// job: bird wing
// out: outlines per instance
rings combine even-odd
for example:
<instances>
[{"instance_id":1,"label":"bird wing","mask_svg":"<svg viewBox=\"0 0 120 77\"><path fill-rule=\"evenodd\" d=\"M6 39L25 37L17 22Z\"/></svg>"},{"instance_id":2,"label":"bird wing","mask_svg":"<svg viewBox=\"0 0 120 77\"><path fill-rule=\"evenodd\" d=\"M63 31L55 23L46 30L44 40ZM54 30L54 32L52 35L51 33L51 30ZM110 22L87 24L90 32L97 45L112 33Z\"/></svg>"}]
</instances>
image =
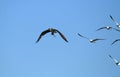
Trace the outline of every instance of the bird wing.
<instances>
[{"instance_id":1,"label":"bird wing","mask_svg":"<svg viewBox=\"0 0 120 77\"><path fill-rule=\"evenodd\" d=\"M110 14L110 18L117 24L120 24L116 21L115 20Z\"/></svg>"},{"instance_id":2,"label":"bird wing","mask_svg":"<svg viewBox=\"0 0 120 77\"><path fill-rule=\"evenodd\" d=\"M116 63L118 63L118 61L110 55L108 56Z\"/></svg>"},{"instance_id":3,"label":"bird wing","mask_svg":"<svg viewBox=\"0 0 120 77\"><path fill-rule=\"evenodd\" d=\"M115 30L120 32L120 30L119 30L115 28L112 28Z\"/></svg>"},{"instance_id":4,"label":"bird wing","mask_svg":"<svg viewBox=\"0 0 120 77\"><path fill-rule=\"evenodd\" d=\"M40 35L36 42L36 43L39 42L39 41L43 35L44 36L46 33L50 32L50 29L46 29L48 30L43 31Z\"/></svg>"},{"instance_id":5,"label":"bird wing","mask_svg":"<svg viewBox=\"0 0 120 77\"><path fill-rule=\"evenodd\" d=\"M111 45L113 45L115 42L120 41L120 39L115 39L117 40L113 41Z\"/></svg>"},{"instance_id":6,"label":"bird wing","mask_svg":"<svg viewBox=\"0 0 120 77\"><path fill-rule=\"evenodd\" d=\"M89 38L85 37L78 33L79 36L85 38L89 40Z\"/></svg>"},{"instance_id":7,"label":"bird wing","mask_svg":"<svg viewBox=\"0 0 120 77\"><path fill-rule=\"evenodd\" d=\"M59 34L62 38L63 39L67 42L68 42L68 41L64 35L58 30L55 29Z\"/></svg>"},{"instance_id":8,"label":"bird wing","mask_svg":"<svg viewBox=\"0 0 120 77\"><path fill-rule=\"evenodd\" d=\"M102 29L106 29L106 27L102 27L96 30L97 31Z\"/></svg>"},{"instance_id":9,"label":"bird wing","mask_svg":"<svg viewBox=\"0 0 120 77\"><path fill-rule=\"evenodd\" d=\"M114 18L110 15L110 18L115 22Z\"/></svg>"},{"instance_id":10,"label":"bird wing","mask_svg":"<svg viewBox=\"0 0 120 77\"><path fill-rule=\"evenodd\" d=\"M101 39L95 38L97 39L93 39L93 41L104 40L106 39Z\"/></svg>"}]
</instances>

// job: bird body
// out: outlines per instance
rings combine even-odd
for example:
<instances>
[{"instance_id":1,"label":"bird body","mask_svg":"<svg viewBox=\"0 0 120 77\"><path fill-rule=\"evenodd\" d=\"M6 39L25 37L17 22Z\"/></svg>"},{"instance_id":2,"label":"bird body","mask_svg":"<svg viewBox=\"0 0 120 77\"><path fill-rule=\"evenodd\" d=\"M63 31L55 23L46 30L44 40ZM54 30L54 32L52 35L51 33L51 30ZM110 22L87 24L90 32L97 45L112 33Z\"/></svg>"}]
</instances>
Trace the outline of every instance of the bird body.
<instances>
[{"instance_id":1,"label":"bird body","mask_svg":"<svg viewBox=\"0 0 120 77\"><path fill-rule=\"evenodd\" d=\"M112 28L113 27L107 26L106 27L107 31L108 30Z\"/></svg>"},{"instance_id":2,"label":"bird body","mask_svg":"<svg viewBox=\"0 0 120 77\"><path fill-rule=\"evenodd\" d=\"M68 41L64 35L58 30L53 28L48 28L48 29L43 31L40 35L36 42L36 43L39 42L40 39L46 34L50 32L51 32L51 35L55 36L55 33L57 33L62 37L63 41L64 39L67 43Z\"/></svg>"},{"instance_id":3,"label":"bird body","mask_svg":"<svg viewBox=\"0 0 120 77\"><path fill-rule=\"evenodd\" d=\"M95 39L90 39L89 42L92 43L96 43Z\"/></svg>"},{"instance_id":4,"label":"bird body","mask_svg":"<svg viewBox=\"0 0 120 77\"><path fill-rule=\"evenodd\" d=\"M49 28L49 29L51 33L51 35L55 35L56 32L57 34L57 30L52 28Z\"/></svg>"},{"instance_id":5,"label":"bird body","mask_svg":"<svg viewBox=\"0 0 120 77\"><path fill-rule=\"evenodd\" d=\"M92 43L94 43L96 42L92 40L95 40L93 39L88 40Z\"/></svg>"}]
</instances>

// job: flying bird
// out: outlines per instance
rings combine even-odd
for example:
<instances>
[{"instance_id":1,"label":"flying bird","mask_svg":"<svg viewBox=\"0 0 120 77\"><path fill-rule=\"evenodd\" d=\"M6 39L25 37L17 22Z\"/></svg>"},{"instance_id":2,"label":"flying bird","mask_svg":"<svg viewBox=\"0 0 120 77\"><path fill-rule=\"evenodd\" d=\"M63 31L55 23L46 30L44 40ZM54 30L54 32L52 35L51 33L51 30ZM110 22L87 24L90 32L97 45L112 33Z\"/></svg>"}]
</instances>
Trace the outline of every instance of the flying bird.
<instances>
[{"instance_id":1,"label":"flying bird","mask_svg":"<svg viewBox=\"0 0 120 77\"><path fill-rule=\"evenodd\" d=\"M96 41L100 40L104 40L106 39L101 39L97 38L93 39L90 39L86 37L81 35L81 34L78 33L79 36L87 39L87 41L88 39L90 43L96 43Z\"/></svg>"},{"instance_id":2,"label":"flying bird","mask_svg":"<svg viewBox=\"0 0 120 77\"><path fill-rule=\"evenodd\" d=\"M64 35L58 30L53 28L48 28L48 29L43 31L40 35L36 42L36 43L39 42L40 39L46 34L50 32L51 32L51 35L55 36L55 33L57 33L62 37L63 41L64 39L67 43L68 41Z\"/></svg>"},{"instance_id":3,"label":"flying bird","mask_svg":"<svg viewBox=\"0 0 120 77\"><path fill-rule=\"evenodd\" d=\"M120 32L120 30L117 29L109 26L104 26L106 27L102 27L96 30L97 31L101 30L102 29L110 30L113 29Z\"/></svg>"},{"instance_id":4,"label":"flying bird","mask_svg":"<svg viewBox=\"0 0 120 77\"><path fill-rule=\"evenodd\" d=\"M117 66L120 66L120 62L114 58L110 55L108 56L114 61Z\"/></svg>"},{"instance_id":5,"label":"flying bird","mask_svg":"<svg viewBox=\"0 0 120 77\"><path fill-rule=\"evenodd\" d=\"M120 41L120 39L115 39L117 40L113 41L111 45L112 45L118 41Z\"/></svg>"},{"instance_id":6,"label":"flying bird","mask_svg":"<svg viewBox=\"0 0 120 77\"><path fill-rule=\"evenodd\" d=\"M115 21L115 25L119 28L120 28L120 24L116 21L115 20L110 14L110 17L113 21L114 23Z\"/></svg>"}]
</instances>

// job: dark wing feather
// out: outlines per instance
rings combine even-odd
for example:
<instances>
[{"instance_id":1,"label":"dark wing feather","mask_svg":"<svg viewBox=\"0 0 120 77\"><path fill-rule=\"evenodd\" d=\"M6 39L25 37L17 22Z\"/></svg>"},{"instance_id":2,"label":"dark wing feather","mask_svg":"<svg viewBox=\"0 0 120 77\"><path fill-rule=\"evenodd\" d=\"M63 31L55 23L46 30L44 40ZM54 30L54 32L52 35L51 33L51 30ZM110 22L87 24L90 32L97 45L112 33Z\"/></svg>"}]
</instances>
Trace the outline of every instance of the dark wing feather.
<instances>
[{"instance_id":1,"label":"dark wing feather","mask_svg":"<svg viewBox=\"0 0 120 77\"><path fill-rule=\"evenodd\" d=\"M96 30L97 31L102 29L106 29L106 27L102 27Z\"/></svg>"},{"instance_id":2,"label":"dark wing feather","mask_svg":"<svg viewBox=\"0 0 120 77\"><path fill-rule=\"evenodd\" d=\"M112 16L110 14L110 18L115 22L116 22Z\"/></svg>"},{"instance_id":3,"label":"dark wing feather","mask_svg":"<svg viewBox=\"0 0 120 77\"><path fill-rule=\"evenodd\" d=\"M111 45L113 45L115 42L120 41L120 39L117 39L114 41L113 42Z\"/></svg>"},{"instance_id":4,"label":"dark wing feather","mask_svg":"<svg viewBox=\"0 0 120 77\"><path fill-rule=\"evenodd\" d=\"M110 18L115 22L116 25L120 24L116 21L115 20L110 14Z\"/></svg>"},{"instance_id":5,"label":"dark wing feather","mask_svg":"<svg viewBox=\"0 0 120 77\"><path fill-rule=\"evenodd\" d=\"M116 64L118 61L110 55L109 56Z\"/></svg>"},{"instance_id":6,"label":"dark wing feather","mask_svg":"<svg viewBox=\"0 0 120 77\"><path fill-rule=\"evenodd\" d=\"M112 59L114 58L110 55L108 56Z\"/></svg>"},{"instance_id":7,"label":"dark wing feather","mask_svg":"<svg viewBox=\"0 0 120 77\"><path fill-rule=\"evenodd\" d=\"M92 41L104 40L106 39L99 39L97 38Z\"/></svg>"},{"instance_id":8,"label":"dark wing feather","mask_svg":"<svg viewBox=\"0 0 120 77\"><path fill-rule=\"evenodd\" d=\"M85 38L89 40L89 38L85 37L78 33L79 36Z\"/></svg>"},{"instance_id":9,"label":"dark wing feather","mask_svg":"<svg viewBox=\"0 0 120 77\"><path fill-rule=\"evenodd\" d=\"M36 43L39 42L39 41L43 35L44 36L46 33L50 32L50 29L46 29L48 30L43 31L40 35L36 42Z\"/></svg>"},{"instance_id":10,"label":"dark wing feather","mask_svg":"<svg viewBox=\"0 0 120 77\"><path fill-rule=\"evenodd\" d=\"M68 41L64 35L59 31L55 29L59 34L62 38L63 39L67 42L68 42Z\"/></svg>"}]
</instances>

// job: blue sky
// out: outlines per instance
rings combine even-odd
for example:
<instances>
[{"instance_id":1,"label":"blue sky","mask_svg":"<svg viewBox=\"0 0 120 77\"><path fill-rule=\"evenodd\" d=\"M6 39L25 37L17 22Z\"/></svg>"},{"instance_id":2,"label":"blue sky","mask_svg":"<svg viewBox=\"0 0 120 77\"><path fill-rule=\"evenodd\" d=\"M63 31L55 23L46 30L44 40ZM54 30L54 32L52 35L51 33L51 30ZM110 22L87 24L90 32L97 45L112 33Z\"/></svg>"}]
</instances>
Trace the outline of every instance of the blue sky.
<instances>
[{"instance_id":1,"label":"blue sky","mask_svg":"<svg viewBox=\"0 0 120 77\"><path fill-rule=\"evenodd\" d=\"M120 47L118 42L112 46L110 45L114 40L119 38L119 32L113 30L109 31L103 30L96 32L95 30L101 27L108 25L116 27L114 23L109 17L110 13L119 23L120 21L120 13L119 9L120 5L120 1L118 0L91 0L58 0L60 1L54 0L1 0L0 3L0 36L1 34L0 42L1 40L0 47L0 77L115 77L120 76L120 67L117 67L115 64L108 56L110 54L117 59L120 60ZM69 43L67 43L61 39L61 38L57 33L55 38L49 34L45 35L36 45L35 42L42 31L47 29L50 27L60 30L68 39ZM104 41L99 41L94 44L89 43L86 39L81 38L76 34L79 33L85 36L90 38L94 38L98 37L108 39Z\"/></svg>"}]
</instances>

